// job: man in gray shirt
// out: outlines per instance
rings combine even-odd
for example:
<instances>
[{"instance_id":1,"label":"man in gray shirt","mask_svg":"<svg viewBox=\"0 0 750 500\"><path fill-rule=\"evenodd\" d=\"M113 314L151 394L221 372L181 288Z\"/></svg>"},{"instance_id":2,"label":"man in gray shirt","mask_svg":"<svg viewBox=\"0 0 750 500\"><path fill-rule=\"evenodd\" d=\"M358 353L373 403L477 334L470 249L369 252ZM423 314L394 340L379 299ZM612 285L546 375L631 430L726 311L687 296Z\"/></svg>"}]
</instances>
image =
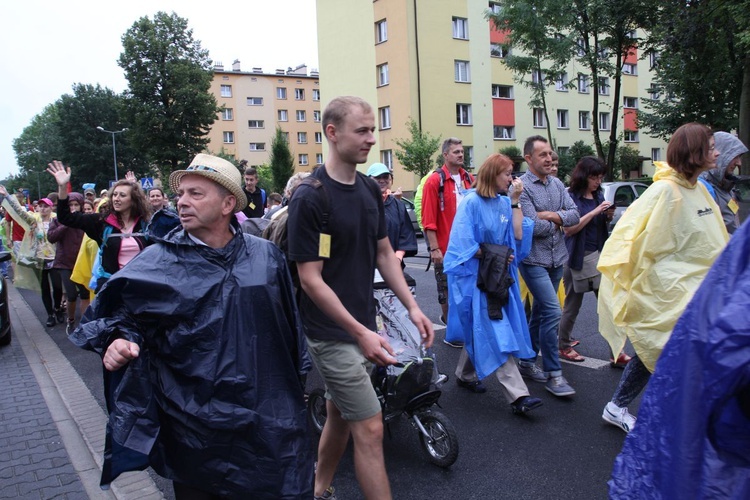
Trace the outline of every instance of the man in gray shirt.
<instances>
[{"instance_id":1,"label":"man in gray shirt","mask_svg":"<svg viewBox=\"0 0 750 500\"><path fill-rule=\"evenodd\" d=\"M546 384L546 389L556 396L570 396L576 393L563 376L558 354L557 334L561 315L561 309L557 293L567 255L562 228L577 224L580 218L577 208L562 182L551 174L552 166L552 150L547 140L541 136L531 136L524 143L524 157L529 167L527 172L520 177L525 188L519 200L524 216L535 220L531 253L519 266L521 274L533 298L531 318L529 325L532 347L536 354L541 350L543 371L535 364L536 358L519 361L519 369L524 376Z\"/></svg>"}]
</instances>

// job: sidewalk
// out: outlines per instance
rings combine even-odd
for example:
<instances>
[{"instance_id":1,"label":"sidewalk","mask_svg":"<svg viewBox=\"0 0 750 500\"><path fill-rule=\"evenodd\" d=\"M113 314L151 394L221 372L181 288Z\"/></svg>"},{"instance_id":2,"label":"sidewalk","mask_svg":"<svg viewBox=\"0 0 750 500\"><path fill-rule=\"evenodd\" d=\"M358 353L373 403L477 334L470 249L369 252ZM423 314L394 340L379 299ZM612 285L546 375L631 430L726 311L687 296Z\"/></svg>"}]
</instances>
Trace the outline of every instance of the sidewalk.
<instances>
[{"instance_id":1,"label":"sidewalk","mask_svg":"<svg viewBox=\"0 0 750 500\"><path fill-rule=\"evenodd\" d=\"M99 484L103 454L106 415L76 372L51 338L15 287L8 285L8 295L13 333L12 345L0 348L0 378L3 382L0 392L0 498L125 499L159 499L165 498L145 471L121 475L108 491L101 490Z\"/></svg>"}]
</instances>

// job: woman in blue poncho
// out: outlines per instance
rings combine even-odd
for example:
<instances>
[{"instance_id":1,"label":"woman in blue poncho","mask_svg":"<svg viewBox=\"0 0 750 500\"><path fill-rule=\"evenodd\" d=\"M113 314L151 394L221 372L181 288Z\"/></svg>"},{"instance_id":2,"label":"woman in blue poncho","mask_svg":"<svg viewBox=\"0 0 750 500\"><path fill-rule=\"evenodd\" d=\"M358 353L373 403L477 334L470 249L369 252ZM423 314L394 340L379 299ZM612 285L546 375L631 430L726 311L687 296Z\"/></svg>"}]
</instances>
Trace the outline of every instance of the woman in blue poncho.
<instances>
[{"instance_id":1,"label":"woman in blue poncho","mask_svg":"<svg viewBox=\"0 0 750 500\"><path fill-rule=\"evenodd\" d=\"M478 382L462 380L463 366L469 358L476 369L476 375L480 380L495 372L505 396L515 413L524 413L542 405L541 399L531 397L513 358L533 357L527 324L517 282L517 263L524 259L531 249L533 220L524 217L518 203L523 187L522 180L512 178L513 163L506 155L492 154L482 165L477 173L475 188L468 193L459 206L453 223L444 264L450 290L449 318L446 339L465 341L456 372L459 383L470 384ZM489 285L498 283L497 277L486 280L487 260L491 251L496 252L512 252L512 258L505 257L495 269L506 282L505 290L486 293L478 287L478 278L481 274Z\"/></svg>"}]
</instances>

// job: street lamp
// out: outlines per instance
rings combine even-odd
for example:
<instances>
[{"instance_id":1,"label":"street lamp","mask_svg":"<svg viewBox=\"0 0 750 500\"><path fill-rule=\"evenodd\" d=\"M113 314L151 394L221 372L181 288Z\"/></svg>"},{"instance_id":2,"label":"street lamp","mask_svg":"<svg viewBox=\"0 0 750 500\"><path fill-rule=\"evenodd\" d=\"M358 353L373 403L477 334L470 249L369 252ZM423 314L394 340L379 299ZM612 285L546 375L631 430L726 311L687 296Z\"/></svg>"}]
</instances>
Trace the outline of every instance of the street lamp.
<instances>
[{"instance_id":1,"label":"street lamp","mask_svg":"<svg viewBox=\"0 0 750 500\"><path fill-rule=\"evenodd\" d=\"M96 127L100 132L109 133L112 135L112 140L113 156L115 176L115 181L119 180L118 179L118 175L116 155L115 135L124 132L128 130L127 128L123 128L122 130L118 131L112 131L106 130L101 126Z\"/></svg>"}]
</instances>

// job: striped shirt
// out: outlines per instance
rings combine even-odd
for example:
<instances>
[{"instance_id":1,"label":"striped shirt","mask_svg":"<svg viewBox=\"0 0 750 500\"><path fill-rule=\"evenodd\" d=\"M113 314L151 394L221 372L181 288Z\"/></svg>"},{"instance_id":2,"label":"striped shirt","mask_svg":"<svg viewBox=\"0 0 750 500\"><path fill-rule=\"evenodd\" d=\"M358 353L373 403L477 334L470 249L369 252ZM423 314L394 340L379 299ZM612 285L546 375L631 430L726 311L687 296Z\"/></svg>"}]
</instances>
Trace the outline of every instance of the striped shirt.
<instances>
[{"instance_id":1,"label":"striped shirt","mask_svg":"<svg viewBox=\"0 0 750 500\"><path fill-rule=\"evenodd\" d=\"M535 221L532 246L530 254L522 263L529 265L534 265L548 268L561 266L567 261L568 255L564 240L562 229L553 222L539 219L536 213L546 211L556 212L561 218L564 228L578 224L580 217L576 206L562 182L554 176L547 176L546 181L541 180L529 170L520 177L523 182L523 191L520 198L520 205L525 217L531 218Z\"/></svg>"}]
</instances>

